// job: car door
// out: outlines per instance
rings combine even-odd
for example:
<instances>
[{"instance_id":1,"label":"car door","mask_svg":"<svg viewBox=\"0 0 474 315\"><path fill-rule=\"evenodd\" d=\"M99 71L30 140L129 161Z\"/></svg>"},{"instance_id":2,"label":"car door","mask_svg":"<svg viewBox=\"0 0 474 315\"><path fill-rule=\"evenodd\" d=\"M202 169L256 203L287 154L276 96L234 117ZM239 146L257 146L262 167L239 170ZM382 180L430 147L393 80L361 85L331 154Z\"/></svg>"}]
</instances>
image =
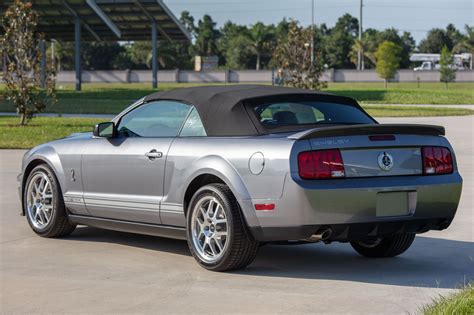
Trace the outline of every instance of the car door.
<instances>
[{"instance_id":1,"label":"car door","mask_svg":"<svg viewBox=\"0 0 474 315\"><path fill-rule=\"evenodd\" d=\"M162 224L176 226L186 226L183 204L183 201L173 188L180 187L184 184L187 178L182 175L185 170L185 166L190 165L200 156L198 155L189 154L189 149L194 150L193 148L200 146L199 139L207 136L206 132L196 108L193 108L184 123L179 135L173 143L168 153L167 161L166 176L164 183L164 197L161 203L160 210L160 216Z\"/></svg>"},{"instance_id":2,"label":"car door","mask_svg":"<svg viewBox=\"0 0 474 315\"><path fill-rule=\"evenodd\" d=\"M116 136L111 138L93 138L87 146L82 156L82 168L84 199L87 209L93 216L105 218L148 223L160 224L159 205L163 195L163 186L166 158L171 144L179 132L191 109L189 105L173 101L154 101L139 106L122 116L118 122Z\"/></svg>"}]
</instances>

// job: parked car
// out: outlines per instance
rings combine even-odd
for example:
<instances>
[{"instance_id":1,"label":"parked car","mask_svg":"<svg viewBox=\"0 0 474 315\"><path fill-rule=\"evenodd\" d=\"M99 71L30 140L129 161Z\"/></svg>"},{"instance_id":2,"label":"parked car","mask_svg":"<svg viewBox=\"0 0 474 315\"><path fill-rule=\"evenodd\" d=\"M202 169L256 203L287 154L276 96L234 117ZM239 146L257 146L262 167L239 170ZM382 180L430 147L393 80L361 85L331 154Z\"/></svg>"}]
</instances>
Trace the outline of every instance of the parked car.
<instances>
[{"instance_id":1,"label":"parked car","mask_svg":"<svg viewBox=\"0 0 474 315\"><path fill-rule=\"evenodd\" d=\"M453 220L461 194L462 179L458 171L453 150L440 126L396 124L380 124L363 110L354 99L324 93L289 88L252 85L196 87L160 92L145 97L130 106L111 121L98 124L93 132L76 134L28 150L23 159L22 172L19 176L22 211L34 232L43 237L63 237L71 234L78 225L175 238L187 240L191 253L199 264L206 269L220 271L243 268L252 262L262 244L274 242L349 242L358 253L368 257L391 257L401 254L409 248L417 233L446 229Z\"/></svg>"}]
</instances>

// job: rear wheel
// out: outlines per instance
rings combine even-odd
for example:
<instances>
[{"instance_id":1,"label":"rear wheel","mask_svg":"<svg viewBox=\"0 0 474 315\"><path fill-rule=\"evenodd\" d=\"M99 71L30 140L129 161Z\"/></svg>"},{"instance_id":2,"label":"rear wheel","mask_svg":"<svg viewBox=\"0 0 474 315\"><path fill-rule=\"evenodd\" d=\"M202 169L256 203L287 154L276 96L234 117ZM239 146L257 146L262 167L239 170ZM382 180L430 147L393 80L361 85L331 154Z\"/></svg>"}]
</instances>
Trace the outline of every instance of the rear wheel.
<instances>
[{"instance_id":1,"label":"rear wheel","mask_svg":"<svg viewBox=\"0 0 474 315\"><path fill-rule=\"evenodd\" d=\"M194 195L189 205L187 216L187 237L190 250L197 262L203 267L209 270L218 271L234 270L243 268L250 264L255 258L259 247L259 242L255 241L247 229L243 220L238 203L230 190L226 185L220 184L211 184L200 188Z\"/></svg>"},{"instance_id":2,"label":"rear wheel","mask_svg":"<svg viewBox=\"0 0 474 315\"><path fill-rule=\"evenodd\" d=\"M53 171L49 166L43 164L34 168L29 175L24 187L23 202L25 213L29 224L33 231L40 236L49 238L66 236L72 233L76 226L70 223L67 217L66 209L64 203L61 190L57 179Z\"/></svg>"},{"instance_id":3,"label":"rear wheel","mask_svg":"<svg viewBox=\"0 0 474 315\"><path fill-rule=\"evenodd\" d=\"M399 255L403 253L410 247L414 240L416 235L415 233L398 233L391 236L383 238L380 238L368 241L363 241L351 242L352 247L360 254L366 257L374 258L393 257Z\"/></svg>"}]
</instances>

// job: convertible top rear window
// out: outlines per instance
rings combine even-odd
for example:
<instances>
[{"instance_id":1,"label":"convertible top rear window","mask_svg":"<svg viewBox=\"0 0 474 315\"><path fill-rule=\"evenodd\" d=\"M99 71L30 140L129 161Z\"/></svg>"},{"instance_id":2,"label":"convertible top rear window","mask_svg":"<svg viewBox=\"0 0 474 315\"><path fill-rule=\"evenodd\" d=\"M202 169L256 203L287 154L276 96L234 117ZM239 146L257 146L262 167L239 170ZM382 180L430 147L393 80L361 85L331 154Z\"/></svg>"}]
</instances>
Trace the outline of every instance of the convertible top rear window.
<instances>
[{"instance_id":1,"label":"convertible top rear window","mask_svg":"<svg viewBox=\"0 0 474 315\"><path fill-rule=\"evenodd\" d=\"M352 105L345 104L315 101L304 101L293 101L271 102L255 105L254 110L257 118L264 127L268 129L272 129L282 127L300 127L300 130L306 126L311 128L318 125L336 125L371 124L375 121L367 115L364 111Z\"/></svg>"}]
</instances>

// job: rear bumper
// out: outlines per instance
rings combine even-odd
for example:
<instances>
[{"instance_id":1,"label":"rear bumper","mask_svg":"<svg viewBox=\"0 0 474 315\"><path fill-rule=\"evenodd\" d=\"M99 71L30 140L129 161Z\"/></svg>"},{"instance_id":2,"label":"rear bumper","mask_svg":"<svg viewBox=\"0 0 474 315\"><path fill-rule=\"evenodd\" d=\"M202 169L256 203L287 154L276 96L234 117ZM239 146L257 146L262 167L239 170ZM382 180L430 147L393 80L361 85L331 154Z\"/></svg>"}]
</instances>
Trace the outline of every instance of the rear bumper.
<instances>
[{"instance_id":1,"label":"rear bumper","mask_svg":"<svg viewBox=\"0 0 474 315\"><path fill-rule=\"evenodd\" d=\"M330 228L330 236L324 241L328 242L335 241L346 242L362 240L370 238L382 237L396 233L401 233L405 232L414 233L423 233L432 230L442 230L448 227L452 220L452 218L424 219L413 219L407 220L401 219L395 219L385 222L377 222L342 224L318 225L307 225L288 227L252 227L251 231L255 239L261 242L296 240L302 240L309 239L312 235L320 233Z\"/></svg>"},{"instance_id":2,"label":"rear bumper","mask_svg":"<svg viewBox=\"0 0 474 315\"><path fill-rule=\"evenodd\" d=\"M307 181L287 175L281 198L277 200L253 200L253 203L275 202L275 211L256 211L260 226L250 227L255 238L261 241L292 240L304 239L316 233L322 228L330 227L333 231L332 240L345 241L383 235L403 231L420 233L430 230L440 230L448 227L456 212L460 198L462 187L462 179L458 172L452 174L435 176L403 176L330 180ZM406 192L408 197L407 213L402 215L380 215L380 208L390 208L390 204L380 204L379 193Z\"/></svg>"}]
</instances>

